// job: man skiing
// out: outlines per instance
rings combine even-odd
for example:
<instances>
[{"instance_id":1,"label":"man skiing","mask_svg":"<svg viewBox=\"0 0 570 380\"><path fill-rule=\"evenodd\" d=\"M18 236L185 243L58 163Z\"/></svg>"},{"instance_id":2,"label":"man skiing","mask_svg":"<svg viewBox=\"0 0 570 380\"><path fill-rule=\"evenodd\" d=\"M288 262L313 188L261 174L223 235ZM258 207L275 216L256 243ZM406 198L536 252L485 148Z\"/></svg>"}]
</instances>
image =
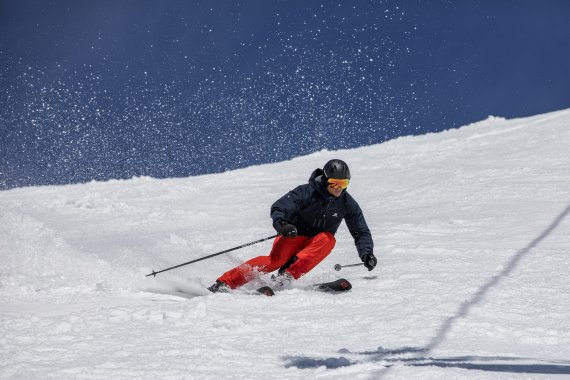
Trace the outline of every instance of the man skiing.
<instances>
[{"instance_id":1,"label":"man skiing","mask_svg":"<svg viewBox=\"0 0 570 380\"><path fill-rule=\"evenodd\" d=\"M342 160L334 159L327 162L323 168L314 170L307 184L296 187L274 203L271 208L271 215L273 226L280 236L276 237L270 255L253 258L225 273L208 289L213 292L224 292L241 286L253 279L257 273L268 273L279 269L279 275L274 278L274 287L279 288L307 273L329 255L336 242L334 235L344 218L354 240L357 251L366 268L370 271L376 266L377 260L373 253L373 242L371 234L358 203L346 191L351 177L348 165Z\"/></svg>"}]
</instances>

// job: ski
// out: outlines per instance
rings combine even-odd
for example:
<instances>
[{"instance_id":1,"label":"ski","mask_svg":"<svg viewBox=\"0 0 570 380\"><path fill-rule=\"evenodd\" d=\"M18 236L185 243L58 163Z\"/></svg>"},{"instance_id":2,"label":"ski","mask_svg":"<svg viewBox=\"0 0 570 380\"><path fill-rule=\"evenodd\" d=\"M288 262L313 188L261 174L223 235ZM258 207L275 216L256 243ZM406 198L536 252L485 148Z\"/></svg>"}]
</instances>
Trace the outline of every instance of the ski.
<instances>
[{"instance_id":1,"label":"ski","mask_svg":"<svg viewBox=\"0 0 570 380\"><path fill-rule=\"evenodd\" d=\"M352 289L352 285L348 280L344 279L339 279L334 281L322 283L314 284L312 286L312 290L334 294L348 291ZM267 286L262 287L257 289L257 293L268 296L271 296L275 295L275 291L271 287Z\"/></svg>"},{"instance_id":2,"label":"ski","mask_svg":"<svg viewBox=\"0 0 570 380\"><path fill-rule=\"evenodd\" d=\"M351 283L347 280L342 278L335 281L317 284L314 285L317 291L332 293L338 293L348 291L352 289Z\"/></svg>"}]
</instances>

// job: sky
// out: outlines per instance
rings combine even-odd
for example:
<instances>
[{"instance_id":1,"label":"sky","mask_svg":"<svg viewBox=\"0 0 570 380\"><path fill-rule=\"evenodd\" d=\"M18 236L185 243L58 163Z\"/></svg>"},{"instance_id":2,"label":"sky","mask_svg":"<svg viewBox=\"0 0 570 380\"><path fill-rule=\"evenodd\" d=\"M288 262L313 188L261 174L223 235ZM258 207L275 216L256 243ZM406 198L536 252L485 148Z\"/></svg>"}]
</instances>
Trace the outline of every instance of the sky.
<instances>
[{"instance_id":1,"label":"sky","mask_svg":"<svg viewBox=\"0 0 570 380\"><path fill-rule=\"evenodd\" d=\"M325 149L334 150L376 144L401 136L440 131L482 120L489 116L522 117L570 107L570 2L564 0L438 1L317 1L307 0L191 1L66 1L0 0L0 190L24 186L71 183L148 176L159 178L188 176L229 170L267 162L277 162Z\"/></svg>"}]
</instances>

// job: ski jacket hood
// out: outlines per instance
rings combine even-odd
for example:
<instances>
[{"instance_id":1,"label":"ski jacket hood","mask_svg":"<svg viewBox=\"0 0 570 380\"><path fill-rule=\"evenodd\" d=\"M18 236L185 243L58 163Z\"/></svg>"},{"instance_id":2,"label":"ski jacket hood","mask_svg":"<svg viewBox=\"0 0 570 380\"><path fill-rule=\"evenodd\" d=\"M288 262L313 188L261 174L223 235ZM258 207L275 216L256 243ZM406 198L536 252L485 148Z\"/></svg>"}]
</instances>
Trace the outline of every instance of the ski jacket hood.
<instances>
[{"instance_id":1,"label":"ski jacket hood","mask_svg":"<svg viewBox=\"0 0 570 380\"><path fill-rule=\"evenodd\" d=\"M322 169L315 169L309 178L308 183L315 188L315 190L321 194L326 200L331 197L335 198L326 190L327 183L326 185L326 178ZM344 194L346 190L344 190L343 193Z\"/></svg>"}]
</instances>

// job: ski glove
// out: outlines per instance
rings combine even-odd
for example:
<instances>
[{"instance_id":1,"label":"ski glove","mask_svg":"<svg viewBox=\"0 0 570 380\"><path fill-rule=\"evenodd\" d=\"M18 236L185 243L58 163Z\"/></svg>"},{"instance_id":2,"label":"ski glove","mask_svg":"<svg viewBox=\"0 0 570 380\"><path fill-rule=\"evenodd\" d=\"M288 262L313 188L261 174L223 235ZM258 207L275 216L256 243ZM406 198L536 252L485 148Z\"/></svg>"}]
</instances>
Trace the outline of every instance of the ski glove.
<instances>
[{"instance_id":1,"label":"ski glove","mask_svg":"<svg viewBox=\"0 0 570 380\"><path fill-rule=\"evenodd\" d=\"M377 263L377 259L375 257L372 253L364 255L362 258L361 258L363 262L365 267L370 271L374 269Z\"/></svg>"},{"instance_id":2,"label":"ski glove","mask_svg":"<svg viewBox=\"0 0 570 380\"><path fill-rule=\"evenodd\" d=\"M295 226L290 224L283 224L285 225L281 225L277 231L285 238L292 238L297 237L297 230Z\"/></svg>"}]
</instances>

